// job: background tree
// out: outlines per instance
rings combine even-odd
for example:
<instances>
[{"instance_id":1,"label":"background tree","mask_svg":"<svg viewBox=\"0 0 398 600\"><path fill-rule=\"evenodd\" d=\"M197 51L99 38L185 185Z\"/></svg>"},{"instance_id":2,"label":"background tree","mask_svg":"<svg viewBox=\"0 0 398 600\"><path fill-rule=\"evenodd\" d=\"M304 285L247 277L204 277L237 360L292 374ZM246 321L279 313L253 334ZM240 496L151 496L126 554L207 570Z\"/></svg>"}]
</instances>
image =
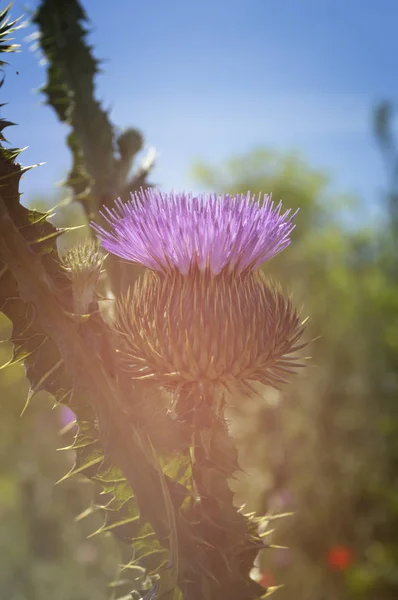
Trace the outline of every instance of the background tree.
<instances>
[{"instance_id":1,"label":"background tree","mask_svg":"<svg viewBox=\"0 0 398 600\"><path fill-rule=\"evenodd\" d=\"M254 400L243 408L236 426L248 475L238 487L240 500L245 499L253 510L294 511L294 515L276 530L277 541L291 548L266 557L260 565L286 584L280 595L287 599L293 595L303 600L359 597L388 600L397 594L397 536L395 522L397 505L394 428L396 413L396 349L395 324L391 319L396 296L396 284L391 276L392 259L393 219L381 229L371 229L360 220L360 203L346 197L331 197L327 192L327 177L314 171L297 158L260 149L243 156L235 157L220 166L196 165L194 171L199 183L210 189L225 190L236 193L248 188L254 193L271 191L276 202L282 198L293 210L300 207L293 248L273 261L266 269L292 291L296 302L303 303L305 313L311 316L309 326L313 340L310 349L312 367L289 391L277 395L271 390L262 401ZM347 225L354 215L359 226L354 230ZM380 499L388 496L389 511Z\"/></svg>"}]
</instances>

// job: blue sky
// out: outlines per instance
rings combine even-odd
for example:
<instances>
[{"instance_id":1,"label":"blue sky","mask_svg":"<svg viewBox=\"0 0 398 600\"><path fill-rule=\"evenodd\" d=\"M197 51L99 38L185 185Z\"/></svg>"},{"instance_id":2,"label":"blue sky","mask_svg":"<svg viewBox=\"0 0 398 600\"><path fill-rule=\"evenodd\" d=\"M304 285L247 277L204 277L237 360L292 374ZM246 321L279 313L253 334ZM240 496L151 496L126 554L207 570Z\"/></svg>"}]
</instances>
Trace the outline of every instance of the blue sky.
<instances>
[{"instance_id":1,"label":"blue sky","mask_svg":"<svg viewBox=\"0 0 398 600\"><path fill-rule=\"evenodd\" d=\"M398 0L202 0L198 2L183 0L116 0L112 3L104 0L84 0L83 4L92 22L90 38L98 58L105 59L104 73L97 78L97 95L111 111L111 118L118 127L137 126L144 134L148 144L156 147L159 155L153 179L165 188L185 189L194 187L190 174L191 164L199 158L214 164L234 154L265 146L284 151L297 150L311 165L331 173L334 190L356 194L364 198L370 215L375 214L385 181L385 173L372 133L372 109L379 100L398 98L398 78L395 73L398 53ZM42 105L43 98L35 91L45 80L45 70L25 39L33 31L27 27L18 36L24 51L12 58L2 96L9 104L3 114L20 125L7 132L12 145L30 146L23 156L24 163L47 162L44 166L29 172L22 184L25 201L39 194L55 195L54 186L64 175L69 165L69 156L64 143L67 128L59 124L50 108ZM14 0L13 16L34 9L38 2L31 0Z\"/></svg>"}]
</instances>

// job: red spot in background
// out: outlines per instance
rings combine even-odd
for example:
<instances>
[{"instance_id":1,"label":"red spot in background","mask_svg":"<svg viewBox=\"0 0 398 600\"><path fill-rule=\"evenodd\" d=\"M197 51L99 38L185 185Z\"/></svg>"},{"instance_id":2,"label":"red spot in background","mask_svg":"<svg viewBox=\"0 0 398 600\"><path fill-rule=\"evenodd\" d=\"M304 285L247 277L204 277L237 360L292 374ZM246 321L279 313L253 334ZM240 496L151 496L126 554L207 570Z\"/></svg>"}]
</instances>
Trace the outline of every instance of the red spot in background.
<instances>
[{"instance_id":1,"label":"red spot in background","mask_svg":"<svg viewBox=\"0 0 398 600\"><path fill-rule=\"evenodd\" d=\"M327 562L330 568L334 570L344 570L348 568L353 562L354 558L353 552L347 547L343 545L334 545L329 548L327 555Z\"/></svg>"},{"instance_id":2,"label":"red spot in background","mask_svg":"<svg viewBox=\"0 0 398 600\"><path fill-rule=\"evenodd\" d=\"M269 588L270 587L275 586L275 580L274 576L272 572L265 569L261 571L261 575L259 581L258 579L258 584L263 587L265 588Z\"/></svg>"}]
</instances>

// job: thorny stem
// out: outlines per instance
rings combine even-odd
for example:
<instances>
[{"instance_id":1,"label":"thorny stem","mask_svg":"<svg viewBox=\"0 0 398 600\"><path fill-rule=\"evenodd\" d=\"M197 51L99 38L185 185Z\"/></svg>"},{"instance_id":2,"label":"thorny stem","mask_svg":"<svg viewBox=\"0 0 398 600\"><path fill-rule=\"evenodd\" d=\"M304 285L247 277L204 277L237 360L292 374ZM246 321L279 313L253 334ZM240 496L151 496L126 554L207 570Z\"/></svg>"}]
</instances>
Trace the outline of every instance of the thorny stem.
<instances>
[{"instance_id":1,"label":"thorny stem","mask_svg":"<svg viewBox=\"0 0 398 600\"><path fill-rule=\"evenodd\" d=\"M105 369L98 368L98 357L92 348L90 352L82 343L81 328L78 332L78 325L64 309L56 298L50 281L41 263L40 257L33 252L15 226L7 211L6 205L0 195L0 253L4 262L17 280L21 297L35 306L43 330L57 342L68 373L78 374L79 384L88 395L94 410L107 433L105 441L127 480L136 494L142 513L152 525L159 537L164 538L165 534L164 527L155 502L161 495L157 470L150 464L144 451L145 443L131 422L125 418L125 413L117 384Z\"/></svg>"}]
</instances>

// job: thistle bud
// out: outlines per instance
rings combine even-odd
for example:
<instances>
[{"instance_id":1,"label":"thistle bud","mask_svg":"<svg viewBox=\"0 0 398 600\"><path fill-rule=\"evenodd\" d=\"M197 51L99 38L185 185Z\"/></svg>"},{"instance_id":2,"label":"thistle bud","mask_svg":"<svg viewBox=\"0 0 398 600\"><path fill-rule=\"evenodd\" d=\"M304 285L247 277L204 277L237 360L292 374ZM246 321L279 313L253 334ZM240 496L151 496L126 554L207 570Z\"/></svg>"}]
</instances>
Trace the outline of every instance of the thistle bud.
<instances>
[{"instance_id":1,"label":"thistle bud","mask_svg":"<svg viewBox=\"0 0 398 600\"><path fill-rule=\"evenodd\" d=\"M100 275L102 271L103 263L106 257L101 251L95 241L91 240L86 240L67 250L61 258L61 265L67 273L72 283L73 295L74 312L79 315L83 315L88 313L95 297L95 288Z\"/></svg>"}]
</instances>

